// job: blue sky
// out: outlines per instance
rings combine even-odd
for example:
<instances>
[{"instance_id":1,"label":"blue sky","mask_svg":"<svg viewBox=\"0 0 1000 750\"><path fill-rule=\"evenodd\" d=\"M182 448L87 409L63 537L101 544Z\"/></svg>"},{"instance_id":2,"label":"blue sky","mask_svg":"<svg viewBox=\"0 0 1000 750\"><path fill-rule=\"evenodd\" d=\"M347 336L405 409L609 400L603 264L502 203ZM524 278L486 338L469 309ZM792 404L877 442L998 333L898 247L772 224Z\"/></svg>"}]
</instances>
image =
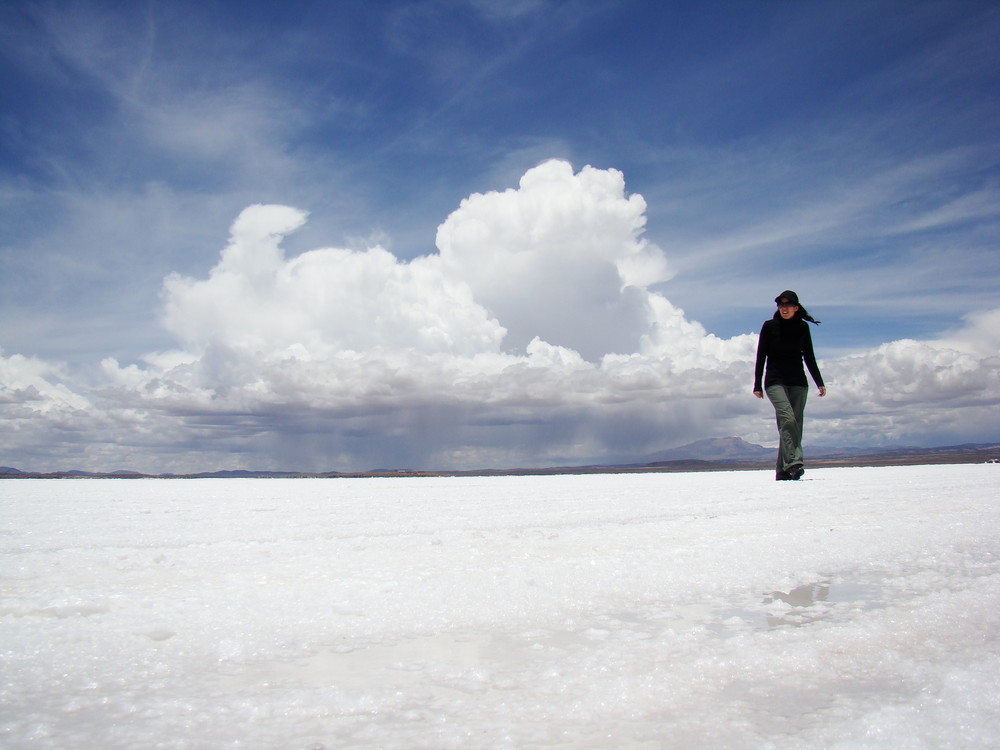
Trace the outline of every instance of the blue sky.
<instances>
[{"instance_id":1,"label":"blue sky","mask_svg":"<svg viewBox=\"0 0 1000 750\"><path fill-rule=\"evenodd\" d=\"M815 410L814 440L832 445L996 440L998 279L1000 9L990 2L591 2L454 0L415 2L14 2L0 7L0 345L4 362L1 406L18 426L3 442L0 463L18 466L185 470L240 465L302 469L490 465L642 455L704 437L736 434L768 444L768 417L748 401L747 349L779 290L794 288L823 325L814 331L818 354L844 385ZM230 226L256 204L290 206L303 214L256 214L245 219L255 239L281 237L279 259L248 261ZM653 379L625 396L612 354ZM279 287L296 269L309 268L310 286ZM241 338L245 321L271 309L255 336ZM276 285L265 295L253 281L265 266ZM352 356L375 370L344 375ZM328 290L351 278L332 307ZM621 270L642 255L643 273ZM551 355L542 366L535 336Z\"/></svg>"}]
</instances>

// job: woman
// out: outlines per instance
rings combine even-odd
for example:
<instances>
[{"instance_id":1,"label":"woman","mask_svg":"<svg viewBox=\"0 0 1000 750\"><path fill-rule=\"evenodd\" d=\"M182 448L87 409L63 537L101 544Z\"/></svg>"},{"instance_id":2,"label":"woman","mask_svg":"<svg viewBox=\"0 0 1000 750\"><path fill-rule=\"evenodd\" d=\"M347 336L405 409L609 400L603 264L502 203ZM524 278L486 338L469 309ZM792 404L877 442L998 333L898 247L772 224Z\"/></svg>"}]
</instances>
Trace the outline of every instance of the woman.
<instances>
[{"instance_id":1,"label":"woman","mask_svg":"<svg viewBox=\"0 0 1000 750\"><path fill-rule=\"evenodd\" d=\"M774 299L779 307L772 319L765 321L759 335L753 392L756 397L763 398L765 391L775 410L779 435L779 446L776 470L776 480L798 480L805 473L802 446L802 426L809 385L803 367L803 360L818 389L821 397L827 394L815 357L809 327L805 321L818 324L799 303L798 295L793 291L787 290Z\"/></svg>"}]
</instances>

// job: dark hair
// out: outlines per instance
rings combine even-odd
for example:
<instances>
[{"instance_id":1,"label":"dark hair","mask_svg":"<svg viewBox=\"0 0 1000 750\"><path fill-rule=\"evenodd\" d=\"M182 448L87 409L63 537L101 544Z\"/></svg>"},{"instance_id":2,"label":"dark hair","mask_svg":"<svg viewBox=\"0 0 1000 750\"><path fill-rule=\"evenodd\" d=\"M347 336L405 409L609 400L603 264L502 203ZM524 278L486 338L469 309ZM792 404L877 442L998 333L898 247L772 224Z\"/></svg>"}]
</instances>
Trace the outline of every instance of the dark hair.
<instances>
[{"instance_id":1,"label":"dark hair","mask_svg":"<svg viewBox=\"0 0 1000 750\"><path fill-rule=\"evenodd\" d=\"M783 298L800 308L796 311L795 318L805 320L817 325L822 321L815 320L801 304L796 293L790 290L785 290L774 299L777 304ZM774 319L781 319L780 311L776 311L773 316Z\"/></svg>"},{"instance_id":2,"label":"dark hair","mask_svg":"<svg viewBox=\"0 0 1000 750\"><path fill-rule=\"evenodd\" d=\"M822 322L815 319L800 305L798 310L795 315L795 319L802 319L816 325L818 325ZM774 319L781 319L780 312L776 311L773 316Z\"/></svg>"}]
</instances>

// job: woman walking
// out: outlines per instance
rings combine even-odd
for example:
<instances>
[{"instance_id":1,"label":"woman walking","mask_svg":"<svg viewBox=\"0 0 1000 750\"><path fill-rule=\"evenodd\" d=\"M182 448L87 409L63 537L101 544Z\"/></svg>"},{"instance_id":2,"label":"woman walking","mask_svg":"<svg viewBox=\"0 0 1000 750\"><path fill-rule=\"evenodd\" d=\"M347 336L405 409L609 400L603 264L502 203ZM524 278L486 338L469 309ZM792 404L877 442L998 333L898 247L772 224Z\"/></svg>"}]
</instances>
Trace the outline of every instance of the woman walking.
<instances>
[{"instance_id":1,"label":"woman walking","mask_svg":"<svg viewBox=\"0 0 1000 750\"><path fill-rule=\"evenodd\" d=\"M774 407L779 435L779 445L776 472L776 480L799 480L804 473L804 463L802 447L802 428L809 385L803 367L803 361L818 388L821 397L826 395L826 389L815 358L809 327L805 321L818 324L800 304L797 294L787 289L775 298L778 308L772 319L765 321L759 334L753 392L756 397L763 398L765 393Z\"/></svg>"}]
</instances>

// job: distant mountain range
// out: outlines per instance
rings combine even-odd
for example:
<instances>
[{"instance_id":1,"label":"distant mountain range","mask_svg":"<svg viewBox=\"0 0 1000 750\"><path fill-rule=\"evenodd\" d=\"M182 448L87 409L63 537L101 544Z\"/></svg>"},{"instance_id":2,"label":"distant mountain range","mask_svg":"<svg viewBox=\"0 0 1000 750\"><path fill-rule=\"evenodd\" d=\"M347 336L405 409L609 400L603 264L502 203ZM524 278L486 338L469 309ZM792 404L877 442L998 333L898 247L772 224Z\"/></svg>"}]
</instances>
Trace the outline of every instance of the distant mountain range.
<instances>
[{"instance_id":1,"label":"distant mountain range","mask_svg":"<svg viewBox=\"0 0 1000 750\"><path fill-rule=\"evenodd\" d=\"M887 460L893 457L912 456L968 458L975 459L982 454L1000 458L1000 444L993 443L979 444L968 444L928 448L907 446L890 448L880 447L807 447L808 459L812 462L819 460L827 461L843 459L869 459L880 456ZM748 442L738 437L729 437L702 440L648 456L643 461L647 463L698 459L719 462L739 462L765 460L773 460L776 454L776 448L769 448Z\"/></svg>"},{"instance_id":2,"label":"distant mountain range","mask_svg":"<svg viewBox=\"0 0 1000 750\"><path fill-rule=\"evenodd\" d=\"M308 477L517 475L596 473L712 471L768 468L773 465L775 450L751 443L737 437L702 440L647 456L636 463L480 470L380 470L344 473L335 471L316 473L272 471L233 470L182 474L146 474L125 470L104 473L75 470L47 472L27 472L11 467L0 466L0 478L285 478ZM809 451L807 459L810 467L912 465L927 464L1000 462L1000 443L985 443L926 448L912 447L880 448L820 448Z\"/></svg>"},{"instance_id":3,"label":"distant mountain range","mask_svg":"<svg viewBox=\"0 0 1000 750\"><path fill-rule=\"evenodd\" d=\"M679 447L647 456L643 461L647 463L696 459L717 461L750 460L763 459L769 457L773 458L776 450L748 442L738 437L727 437L702 440Z\"/></svg>"}]
</instances>

